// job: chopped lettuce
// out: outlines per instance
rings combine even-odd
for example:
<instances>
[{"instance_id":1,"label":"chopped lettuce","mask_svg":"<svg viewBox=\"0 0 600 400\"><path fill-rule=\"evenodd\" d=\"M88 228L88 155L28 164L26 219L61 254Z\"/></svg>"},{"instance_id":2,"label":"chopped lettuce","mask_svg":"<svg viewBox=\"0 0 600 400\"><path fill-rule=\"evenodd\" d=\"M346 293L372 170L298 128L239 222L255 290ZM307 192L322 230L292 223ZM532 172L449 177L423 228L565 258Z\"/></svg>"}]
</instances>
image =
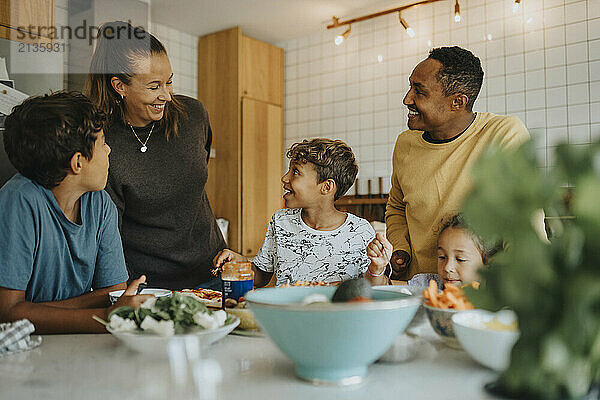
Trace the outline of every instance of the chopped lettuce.
<instances>
[{"instance_id":1,"label":"chopped lettuce","mask_svg":"<svg viewBox=\"0 0 600 400\"><path fill-rule=\"evenodd\" d=\"M108 325L108 326L113 332L129 331L137 329L137 325L133 320L120 317L118 314L113 314Z\"/></svg>"},{"instance_id":2,"label":"chopped lettuce","mask_svg":"<svg viewBox=\"0 0 600 400\"><path fill-rule=\"evenodd\" d=\"M112 311L109 316L109 324L110 328L117 331L132 330L141 330L158 334L164 336L183 333L196 329L204 329L208 330L215 329L231 322L224 311L211 311L204 304L193 297L175 293L170 297L150 298L137 309L127 306L120 307Z\"/></svg>"},{"instance_id":3,"label":"chopped lettuce","mask_svg":"<svg viewBox=\"0 0 600 400\"><path fill-rule=\"evenodd\" d=\"M156 320L148 314L144 319L140 325L140 328L147 332L152 332L157 334L161 336L171 336L175 333L174 328L174 324L172 320Z\"/></svg>"}]
</instances>

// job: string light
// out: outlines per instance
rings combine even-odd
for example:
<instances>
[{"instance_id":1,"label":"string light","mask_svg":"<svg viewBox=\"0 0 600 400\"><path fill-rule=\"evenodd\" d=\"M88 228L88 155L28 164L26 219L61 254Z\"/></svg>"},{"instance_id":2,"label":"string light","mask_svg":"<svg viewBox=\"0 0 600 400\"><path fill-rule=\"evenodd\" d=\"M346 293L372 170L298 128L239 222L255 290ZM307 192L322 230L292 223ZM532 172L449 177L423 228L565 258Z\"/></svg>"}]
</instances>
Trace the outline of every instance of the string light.
<instances>
[{"instance_id":1,"label":"string light","mask_svg":"<svg viewBox=\"0 0 600 400\"><path fill-rule=\"evenodd\" d=\"M340 35L336 36L335 40L335 44L339 46L340 45L342 44L349 35L351 31L351 25L349 25L347 30L343 33Z\"/></svg>"},{"instance_id":2,"label":"string light","mask_svg":"<svg viewBox=\"0 0 600 400\"><path fill-rule=\"evenodd\" d=\"M455 23L459 23L461 20L460 10L460 6L458 0L455 1L454 10L454 19Z\"/></svg>"},{"instance_id":3,"label":"string light","mask_svg":"<svg viewBox=\"0 0 600 400\"><path fill-rule=\"evenodd\" d=\"M398 14L399 18L399 21L406 31L409 37L413 38L416 34L414 30L410 27L406 21L402 18L401 13Z\"/></svg>"},{"instance_id":4,"label":"string light","mask_svg":"<svg viewBox=\"0 0 600 400\"><path fill-rule=\"evenodd\" d=\"M351 24L360 22L397 12L399 17L399 21L406 31L409 37L414 38L416 34L415 30L409 26L407 22L402 18L401 13L404 10L414 7L441 1L449 1L447 0L416 0L413 2L402 6L389 9L353 18L340 21L338 17L333 16L331 24L327 25L326 29L334 29L344 25L350 26ZM342 44L350 32L349 28L344 34L338 35L335 39L335 44L338 45ZM459 0L455 0L455 22L460 22L461 21ZM514 0L516 2L520 4L521 0Z\"/></svg>"},{"instance_id":5,"label":"string light","mask_svg":"<svg viewBox=\"0 0 600 400\"><path fill-rule=\"evenodd\" d=\"M520 4L521 0L514 0L514 5L513 3L512 11L513 13L517 13L518 12L520 8Z\"/></svg>"}]
</instances>

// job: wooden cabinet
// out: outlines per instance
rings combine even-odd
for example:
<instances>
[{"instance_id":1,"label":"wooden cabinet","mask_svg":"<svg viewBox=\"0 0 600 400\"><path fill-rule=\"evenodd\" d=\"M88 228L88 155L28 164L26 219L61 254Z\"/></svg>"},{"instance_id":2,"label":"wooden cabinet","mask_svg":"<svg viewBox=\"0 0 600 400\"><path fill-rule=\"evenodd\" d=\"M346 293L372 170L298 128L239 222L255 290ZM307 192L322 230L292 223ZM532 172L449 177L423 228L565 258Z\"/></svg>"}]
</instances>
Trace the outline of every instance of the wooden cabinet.
<instances>
[{"instance_id":1,"label":"wooden cabinet","mask_svg":"<svg viewBox=\"0 0 600 400\"><path fill-rule=\"evenodd\" d=\"M242 54L243 74L242 78L243 96L280 106L283 105L284 85L283 78L284 58L282 49L278 48L266 43L246 36L242 36Z\"/></svg>"},{"instance_id":2,"label":"wooden cabinet","mask_svg":"<svg viewBox=\"0 0 600 400\"><path fill-rule=\"evenodd\" d=\"M280 180L282 173L282 154L284 145L282 131L282 116L281 107L247 98L243 98L242 103L242 225L242 250L244 255L254 255L260 247L266 231L266 224L270 219L274 211L282 207L282 184Z\"/></svg>"},{"instance_id":3,"label":"wooden cabinet","mask_svg":"<svg viewBox=\"0 0 600 400\"><path fill-rule=\"evenodd\" d=\"M0 0L0 38L29 43L44 43L52 41L51 37L55 28L55 0Z\"/></svg>"},{"instance_id":4,"label":"wooden cabinet","mask_svg":"<svg viewBox=\"0 0 600 400\"><path fill-rule=\"evenodd\" d=\"M247 256L255 255L263 240L270 217L278 209L283 207L281 177L283 173L284 144L283 139L283 80L284 58L282 49L243 35L240 28L236 27L199 38L198 51L198 97L205 105L209 113L213 135L213 153L209 162L209 177L206 188L215 216L229 219L229 248Z\"/></svg>"}]
</instances>

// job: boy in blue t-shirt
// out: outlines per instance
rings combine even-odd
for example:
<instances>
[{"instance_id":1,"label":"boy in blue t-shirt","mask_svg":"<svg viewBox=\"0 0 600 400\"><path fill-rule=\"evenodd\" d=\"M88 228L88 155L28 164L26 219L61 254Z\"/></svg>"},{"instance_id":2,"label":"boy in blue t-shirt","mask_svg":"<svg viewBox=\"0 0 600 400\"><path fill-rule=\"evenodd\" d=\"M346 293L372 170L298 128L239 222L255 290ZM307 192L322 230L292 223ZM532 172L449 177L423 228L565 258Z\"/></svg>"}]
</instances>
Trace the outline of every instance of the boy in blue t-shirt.
<instances>
[{"instance_id":1,"label":"boy in blue t-shirt","mask_svg":"<svg viewBox=\"0 0 600 400\"><path fill-rule=\"evenodd\" d=\"M118 227L116 207L103 189L107 181L110 147L105 143L103 129L106 116L81 94L61 92L46 96L29 98L15 108L5 121L4 145L9 159L18 171L0 190L0 322L8 322L26 318L33 323L38 333L64 333L105 332L104 327L93 320L93 314L105 319L114 307L125 305L138 306L148 295L133 296L139 284L145 281L144 275L127 287L126 283L128 278ZM108 292L126 288L125 293L114 306L110 306Z\"/></svg>"}]
</instances>

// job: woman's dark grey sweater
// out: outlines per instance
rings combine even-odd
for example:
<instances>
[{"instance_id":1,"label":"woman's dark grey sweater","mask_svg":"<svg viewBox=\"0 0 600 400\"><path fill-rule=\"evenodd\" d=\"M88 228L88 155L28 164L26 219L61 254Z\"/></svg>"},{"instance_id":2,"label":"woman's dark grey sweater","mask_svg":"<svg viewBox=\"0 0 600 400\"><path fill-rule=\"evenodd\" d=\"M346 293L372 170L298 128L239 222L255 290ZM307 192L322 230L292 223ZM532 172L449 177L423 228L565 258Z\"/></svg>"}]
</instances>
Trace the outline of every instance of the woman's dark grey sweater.
<instances>
[{"instance_id":1,"label":"woman's dark grey sweater","mask_svg":"<svg viewBox=\"0 0 600 400\"><path fill-rule=\"evenodd\" d=\"M176 96L184 105L187 119L180 121L178 136L167 141L163 128L158 129L158 122L148 141L146 153L140 151L141 146L128 125L117 122L105 130L106 140L111 147L109 175L107 190L117 206L122 239L130 280L146 273L148 286L173 289L192 288L211 279L210 271L213 257L226 246L206 195L207 167L212 137L207 111L199 101L188 97ZM142 128L133 128L142 142L146 140L152 124Z\"/></svg>"}]
</instances>

